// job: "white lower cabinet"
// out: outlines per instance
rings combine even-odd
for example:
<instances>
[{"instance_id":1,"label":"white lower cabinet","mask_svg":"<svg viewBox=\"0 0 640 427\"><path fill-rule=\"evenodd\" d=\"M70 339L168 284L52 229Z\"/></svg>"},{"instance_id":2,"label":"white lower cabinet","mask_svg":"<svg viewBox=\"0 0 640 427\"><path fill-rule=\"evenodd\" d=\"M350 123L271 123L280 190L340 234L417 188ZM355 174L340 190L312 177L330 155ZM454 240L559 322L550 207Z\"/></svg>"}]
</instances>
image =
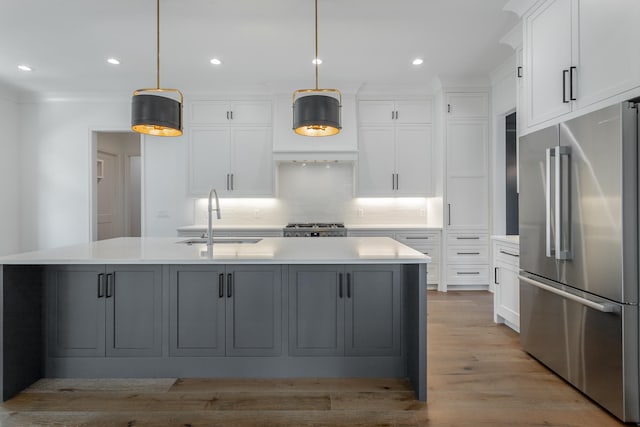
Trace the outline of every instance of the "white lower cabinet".
<instances>
[{"instance_id":1,"label":"white lower cabinet","mask_svg":"<svg viewBox=\"0 0 640 427\"><path fill-rule=\"evenodd\" d=\"M519 281L518 277L519 271L519 244L514 241L501 240L500 238L492 238L493 258L492 269L494 292L494 321L497 323L503 323L518 332L520 328L519 315Z\"/></svg>"},{"instance_id":2,"label":"white lower cabinet","mask_svg":"<svg viewBox=\"0 0 640 427\"><path fill-rule=\"evenodd\" d=\"M463 232L448 232L446 240L446 272L444 285L441 290L474 290L487 289L489 282L489 268L488 235L485 230L471 230Z\"/></svg>"},{"instance_id":3,"label":"white lower cabinet","mask_svg":"<svg viewBox=\"0 0 640 427\"><path fill-rule=\"evenodd\" d=\"M349 230L349 236L354 237L390 237L432 258L432 263L427 264L427 277L426 281L429 288L436 289L441 282L441 270L440 266L441 258L441 240L442 231L438 229L429 229L425 230L415 229L407 229L400 231L389 229L370 229L366 230Z\"/></svg>"}]
</instances>

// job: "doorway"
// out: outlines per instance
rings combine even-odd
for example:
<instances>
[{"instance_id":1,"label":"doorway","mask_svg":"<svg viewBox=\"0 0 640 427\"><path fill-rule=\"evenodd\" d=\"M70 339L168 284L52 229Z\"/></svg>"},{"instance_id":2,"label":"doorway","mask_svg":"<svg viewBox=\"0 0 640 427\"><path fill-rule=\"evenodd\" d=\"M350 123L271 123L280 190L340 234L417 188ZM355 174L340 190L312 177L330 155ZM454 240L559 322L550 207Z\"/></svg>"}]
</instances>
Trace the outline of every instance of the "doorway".
<instances>
[{"instance_id":1,"label":"doorway","mask_svg":"<svg viewBox=\"0 0 640 427\"><path fill-rule=\"evenodd\" d=\"M505 157L506 161L505 168L506 200L506 235L519 235L518 190L518 165L517 134L517 127L516 114L515 112L506 116L505 121Z\"/></svg>"},{"instance_id":2,"label":"doorway","mask_svg":"<svg viewBox=\"0 0 640 427\"><path fill-rule=\"evenodd\" d=\"M138 134L131 132L115 132L101 131L96 133L96 162L95 171L96 187L95 198L96 214L94 218L95 229L94 240L101 240L119 237L141 237L141 140Z\"/></svg>"}]
</instances>

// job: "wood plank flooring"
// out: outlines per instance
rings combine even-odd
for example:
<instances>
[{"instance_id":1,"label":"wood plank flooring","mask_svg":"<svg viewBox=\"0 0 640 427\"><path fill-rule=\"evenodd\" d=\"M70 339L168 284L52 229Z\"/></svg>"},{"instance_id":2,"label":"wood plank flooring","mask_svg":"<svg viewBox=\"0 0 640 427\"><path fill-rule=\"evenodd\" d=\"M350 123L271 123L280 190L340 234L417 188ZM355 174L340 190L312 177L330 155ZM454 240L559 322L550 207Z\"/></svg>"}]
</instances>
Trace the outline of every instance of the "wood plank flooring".
<instances>
[{"instance_id":1,"label":"wood plank flooring","mask_svg":"<svg viewBox=\"0 0 640 427\"><path fill-rule=\"evenodd\" d=\"M429 291L428 299L428 404L416 401L407 381L402 379L219 379L104 379L98 380L44 379L0 406L0 426L319 426L559 426L602 427L624 425L520 350L517 334L506 327L492 323L492 294L485 292L450 292L445 294Z\"/></svg>"}]
</instances>

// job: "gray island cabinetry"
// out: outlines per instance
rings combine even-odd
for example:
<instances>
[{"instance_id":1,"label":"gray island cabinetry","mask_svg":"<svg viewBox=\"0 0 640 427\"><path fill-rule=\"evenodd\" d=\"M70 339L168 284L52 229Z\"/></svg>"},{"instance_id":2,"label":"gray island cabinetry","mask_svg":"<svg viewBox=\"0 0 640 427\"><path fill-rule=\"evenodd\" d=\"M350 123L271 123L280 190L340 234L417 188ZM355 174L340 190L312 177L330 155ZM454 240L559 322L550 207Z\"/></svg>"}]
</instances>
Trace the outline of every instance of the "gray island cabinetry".
<instances>
[{"instance_id":1,"label":"gray island cabinetry","mask_svg":"<svg viewBox=\"0 0 640 427\"><path fill-rule=\"evenodd\" d=\"M161 267L153 265L66 265L47 267L45 283L48 355L54 357L91 356L95 357L116 356L161 356L161 310L162 298Z\"/></svg>"},{"instance_id":2,"label":"gray island cabinetry","mask_svg":"<svg viewBox=\"0 0 640 427\"><path fill-rule=\"evenodd\" d=\"M311 265L297 266L290 266L289 292L290 296L290 353L294 355L336 356L341 355L381 356L399 356L401 329L400 267L393 265L355 265L341 266Z\"/></svg>"},{"instance_id":3,"label":"gray island cabinetry","mask_svg":"<svg viewBox=\"0 0 640 427\"><path fill-rule=\"evenodd\" d=\"M281 354L282 290L282 268L278 265L206 265L178 265L170 267L170 293L169 324L170 334L169 355L174 356L276 356Z\"/></svg>"},{"instance_id":4,"label":"gray island cabinetry","mask_svg":"<svg viewBox=\"0 0 640 427\"><path fill-rule=\"evenodd\" d=\"M410 379L419 400L426 401L426 268L430 257L387 237L292 238L266 237L256 241L218 244L208 249L204 244L187 245L174 238L121 238L15 255L0 258L0 382L3 401L8 399L42 377L85 378L223 377L254 378L333 377L401 377Z\"/></svg>"}]
</instances>

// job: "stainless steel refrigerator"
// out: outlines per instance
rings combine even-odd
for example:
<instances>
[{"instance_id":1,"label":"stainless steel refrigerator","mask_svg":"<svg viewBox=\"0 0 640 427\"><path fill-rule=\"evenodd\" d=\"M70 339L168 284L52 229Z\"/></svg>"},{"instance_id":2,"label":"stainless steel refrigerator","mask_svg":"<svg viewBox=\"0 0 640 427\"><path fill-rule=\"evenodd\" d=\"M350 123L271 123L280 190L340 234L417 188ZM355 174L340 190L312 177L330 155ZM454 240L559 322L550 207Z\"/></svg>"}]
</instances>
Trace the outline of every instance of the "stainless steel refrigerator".
<instances>
[{"instance_id":1,"label":"stainless steel refrigerator","mask_svg":"<svg viewBox=\"0 0 640 427\"><path fill-rule=\"evenodd\" d=\"M638 131L639 98L608 107L521 137L519 149L520 183L519 208L520 251L520 312L521 342L524 350L625 422L640 422L639 386L638 247Z\"/></svg>"}]
</instances>

